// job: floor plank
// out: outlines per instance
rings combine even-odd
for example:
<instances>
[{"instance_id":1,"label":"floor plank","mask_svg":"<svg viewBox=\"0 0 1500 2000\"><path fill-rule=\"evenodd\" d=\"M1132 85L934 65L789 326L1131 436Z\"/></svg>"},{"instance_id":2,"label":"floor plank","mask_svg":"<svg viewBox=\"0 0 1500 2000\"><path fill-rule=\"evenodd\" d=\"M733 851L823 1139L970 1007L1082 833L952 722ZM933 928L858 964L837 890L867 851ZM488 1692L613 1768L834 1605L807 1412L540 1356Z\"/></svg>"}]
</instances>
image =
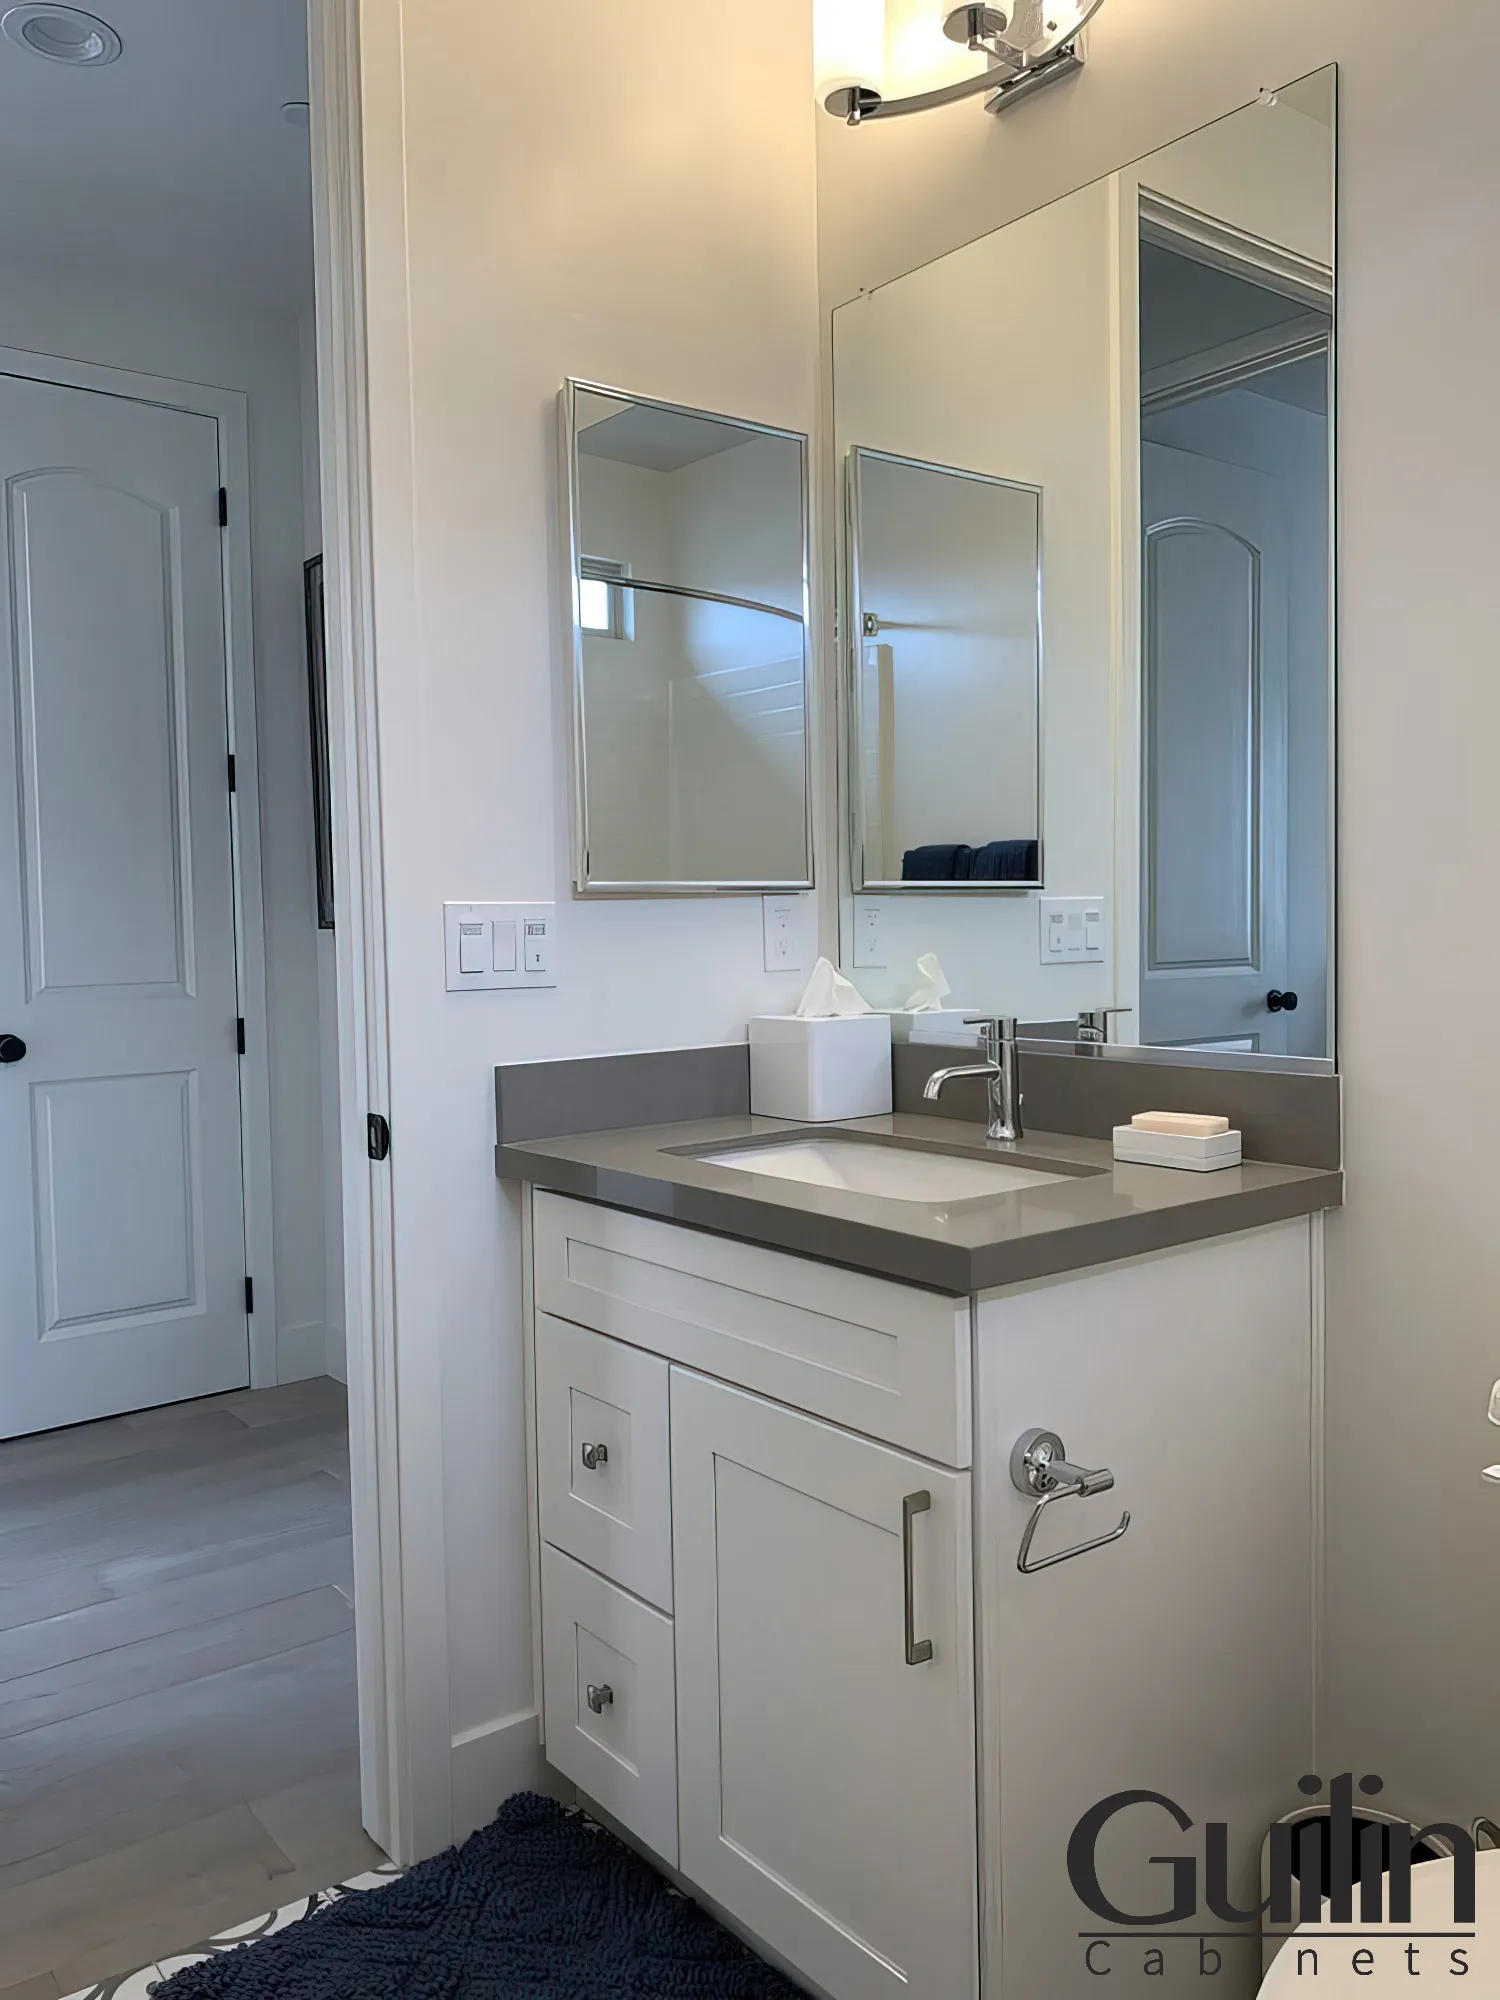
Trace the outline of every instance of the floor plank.
<instances>
[{"instance_id":1,"label":"floor plank","mask_svg":"<svg viewBox=\"0 0 1500 2000\"><path fill-rule=\"evenodd\" d=\"M277 1879L292 1874L292 1865L248 1809L244 1805L12 1889L0 1890L0 1979L12 1983L53 1970L87 1952L117 1946L142 1926L147 1915L161 1923L164 1937L182 1913L222 1900L242 1900L246 1912L274 1907L282 1899Z\"/></svg>"},{"instance_id":2,"label":"floor plank","mask_svg":"<svg viewBox=\"0 0 1500 2000\"><path fill-rule=\"evenodd\" d=\"M360 1825L345 1396L340 1384L314 1381L260 1394L244 1392L0 1445L0 1872L0 2000L47 2000L190 1947L212 1932L379 1863Z\"/></svg>"},{"instance_id":3,"label":"floor plank","mask_svg":"<svg viewBox=\"0 0 1500 2000\"><path fill-rule=\"evenodd\" d=\"M330 1537L225 1566L222 1570L181 1578L12 1628L5 1633L0 1656L13 1679L140 1641L182 1631L196 1623L264 1605L322 1587L338 1589L348 1602L352 1597L352 1549L349 1535Z\"/></svg>"}]
</instances>

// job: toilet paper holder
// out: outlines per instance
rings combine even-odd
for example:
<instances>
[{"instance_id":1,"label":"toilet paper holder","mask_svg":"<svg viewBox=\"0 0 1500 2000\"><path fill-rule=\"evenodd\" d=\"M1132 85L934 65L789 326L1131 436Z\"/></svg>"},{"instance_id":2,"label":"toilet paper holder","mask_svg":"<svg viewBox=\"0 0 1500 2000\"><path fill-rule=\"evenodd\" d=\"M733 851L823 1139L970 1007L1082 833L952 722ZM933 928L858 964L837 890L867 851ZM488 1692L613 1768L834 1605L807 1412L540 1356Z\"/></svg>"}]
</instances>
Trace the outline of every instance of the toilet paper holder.
<instances>
[{"instance_id":1,"label":"toilet paper holder","mask_svg":"<svg viewBox=\"0 0 1500 2000\"><path fill-rule=\"evenodd\" d=\"M1010 1472L1013 1485L1024 1496L1036 1501L1022 1537L1017 1563L1020 1574L1033 1574L1114 1542L1126 1534L1132 1519L1127 1509L1115 1530L1034 1561L1030 1559L1031 1545L1044 1511L1054 1502L1070 1498L1087 1498L1114 1488L1114 1473L1107 1468L1087 1469L1069 1462L1060 1436L1040 1427L1025 1431L1014 1443L1010 1458Z\"/></svg>"}]
</instances>

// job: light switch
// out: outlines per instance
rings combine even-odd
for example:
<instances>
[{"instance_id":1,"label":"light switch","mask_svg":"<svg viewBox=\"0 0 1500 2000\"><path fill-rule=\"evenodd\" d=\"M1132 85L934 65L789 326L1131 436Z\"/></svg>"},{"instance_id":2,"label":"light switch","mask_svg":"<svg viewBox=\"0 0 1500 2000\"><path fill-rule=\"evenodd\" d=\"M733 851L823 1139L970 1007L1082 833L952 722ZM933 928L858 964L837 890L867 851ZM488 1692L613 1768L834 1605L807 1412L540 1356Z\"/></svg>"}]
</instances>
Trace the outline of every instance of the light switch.
<instances>
[{"instance_id":1,"label":"light switch","mask_svg":"<svg viewBox=\"0 0 1500 2000\"><path fill-rule=\"evenodd\" d=\"M485 934L488 926L481 922L465 922L459 926L459 972L464 976L479 975L490 969L485 962L486 956L484 948Z\"/></svg>"},{"instance_id":2,"label":"light switch","mask_svg":"<svg viewBox=\"0 0 1500 2000\"><path fill-rule=\"evenodd\" d=\"M1094 897L1041 897L1039 901L1040 927L1040 956L1043 964L1101 963L1105 955L1105 910L1103 898Z\"/></svg>"},{"instance_id":3,"label":"light switch","mask_svg":"<svg viewBox=\"0 0 1500 2000\"><path fill-rule=\"evenodd\" d=\"M444 904L445 985L449 992L517 991L532 988L553 988L556 984L556 906L551 903L492 903L450 902Z\"/></svg>"}]
</instances>

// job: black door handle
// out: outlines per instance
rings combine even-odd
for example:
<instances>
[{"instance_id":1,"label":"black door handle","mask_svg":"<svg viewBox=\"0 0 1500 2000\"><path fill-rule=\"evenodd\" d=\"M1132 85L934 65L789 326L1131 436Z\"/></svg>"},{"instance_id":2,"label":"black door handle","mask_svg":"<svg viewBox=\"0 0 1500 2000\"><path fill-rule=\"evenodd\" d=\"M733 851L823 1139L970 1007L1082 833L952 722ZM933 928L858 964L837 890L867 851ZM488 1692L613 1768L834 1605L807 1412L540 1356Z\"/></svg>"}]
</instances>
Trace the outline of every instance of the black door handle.
<instances>
[{"instance_id":1,"label":"black door handle","mask_svg":"<svg viewBox=\"0 0 1500 2000\"><path fill-rule=\"evenodd\" d=\"M1268 993L1266 1003L1270 1013L1296 1012L1299 1004L1299 997L1295 991L1282 991L1274 989Z\"/></svg>"},{"instance_id":2,"label":"black door handle","mask_svg":"<svg viewBox=\"0 0 1500 2000\"><path fill-rule=\"evenodd\" d=\"M11 1033L0 1033L0 1064L14 1064L23 1060L27 1052L27 1046L21 1038Z\"/></svg>"}]
</instances>

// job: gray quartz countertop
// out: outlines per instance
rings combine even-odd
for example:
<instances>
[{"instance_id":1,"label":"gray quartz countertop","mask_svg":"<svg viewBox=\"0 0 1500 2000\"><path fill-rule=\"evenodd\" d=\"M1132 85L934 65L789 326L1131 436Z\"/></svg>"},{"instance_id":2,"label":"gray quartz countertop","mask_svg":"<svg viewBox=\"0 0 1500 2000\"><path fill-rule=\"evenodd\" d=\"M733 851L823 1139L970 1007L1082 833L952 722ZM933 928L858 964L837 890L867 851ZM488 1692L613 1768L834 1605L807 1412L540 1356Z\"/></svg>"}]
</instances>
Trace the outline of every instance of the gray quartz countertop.
<instances>
[{"instance_id":1,"label":"gray quartz countertop","mask_svg":"<svg viewBox=\"0 0 1500 2000\"><path fill-rule=\"evenodd\" d=\"M1115 1163L1109 1141L1038 1132L1011 1146L986 1140L983 1129L942 1118L899 1114L813 1127L748 1115L500 1144L495 1157L499 1177L959 1296L1109 1262L1337 1207L1343 1201L1341 1172L1257 1162L1209 1173ZM937 1204L806 1184L710 1163L694 1154L795 1135L826 1138L853 1134L924 1150L1004 1160L1068 1175L1043 1185Z\"/></svg>"}]
</instances>

